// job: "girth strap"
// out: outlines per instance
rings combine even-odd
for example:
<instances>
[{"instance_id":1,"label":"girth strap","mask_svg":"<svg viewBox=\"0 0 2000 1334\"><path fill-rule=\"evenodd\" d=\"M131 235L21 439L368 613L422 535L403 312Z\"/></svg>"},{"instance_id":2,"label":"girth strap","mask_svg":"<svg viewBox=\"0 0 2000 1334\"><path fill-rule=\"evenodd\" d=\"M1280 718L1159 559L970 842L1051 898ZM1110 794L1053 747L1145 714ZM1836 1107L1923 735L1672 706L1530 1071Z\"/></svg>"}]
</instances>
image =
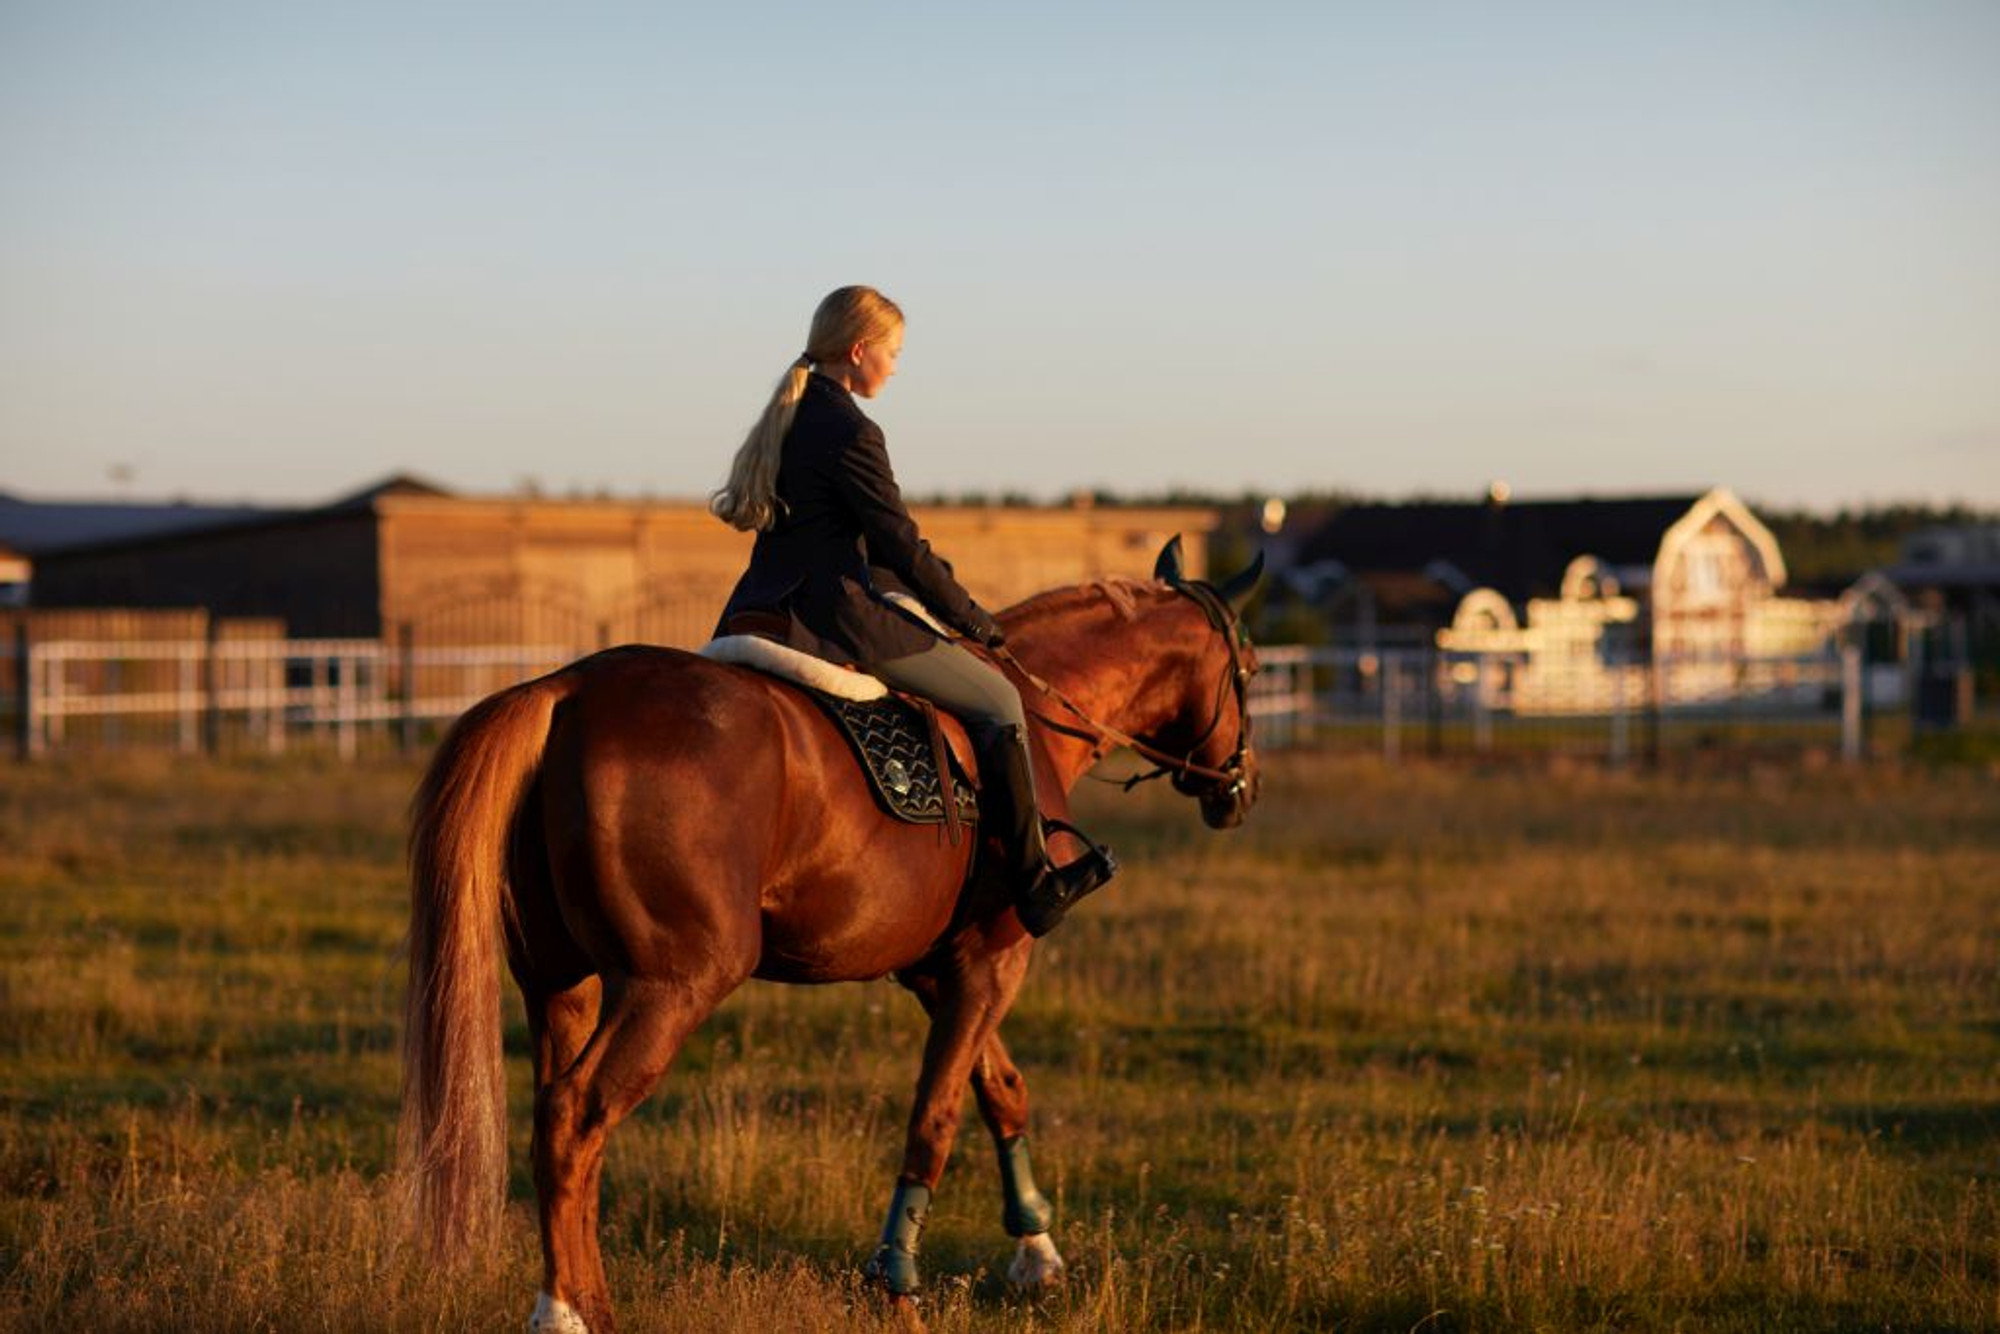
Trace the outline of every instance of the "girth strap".
<instances>
[{"instance_id":1,"label":"girth strap","mask_svg":"<svg viewBox=\"0 0 2000 1334\"><path fill-rule=\"evenodd\" d=\"M950 844L955 848L960 844L962 828L957 801L951 797L953 771L949 749L937 707L928 699L912 696L911 701L917 708L925 723L934 763L946 798L943 802L944 818Z\"/></svg>"}]
</instances>

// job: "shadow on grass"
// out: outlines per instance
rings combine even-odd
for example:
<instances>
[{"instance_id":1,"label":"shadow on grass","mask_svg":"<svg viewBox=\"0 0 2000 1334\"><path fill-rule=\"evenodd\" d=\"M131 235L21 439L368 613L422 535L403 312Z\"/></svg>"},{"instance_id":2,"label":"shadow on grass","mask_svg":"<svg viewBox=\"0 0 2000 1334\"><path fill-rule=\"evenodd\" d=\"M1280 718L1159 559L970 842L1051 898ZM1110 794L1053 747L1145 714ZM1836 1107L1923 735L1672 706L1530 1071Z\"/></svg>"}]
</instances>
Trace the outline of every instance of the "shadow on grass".
<instances>
[{"instance_id":1,"label":"shadow on grass","mask_svg":"<svg viewBox=\"0 0 2000 1334\"><path fill-rule=\"evenodd\" d=\"M1843 1105L1820 1109L1818 1119L1843 1129L1877 1138L1883 1145L1921 1155L1979 1148L1989 1149L2000 1140L2000 1103L1937 1103L1910 1105Z\"/></svg>"}]
</instances>

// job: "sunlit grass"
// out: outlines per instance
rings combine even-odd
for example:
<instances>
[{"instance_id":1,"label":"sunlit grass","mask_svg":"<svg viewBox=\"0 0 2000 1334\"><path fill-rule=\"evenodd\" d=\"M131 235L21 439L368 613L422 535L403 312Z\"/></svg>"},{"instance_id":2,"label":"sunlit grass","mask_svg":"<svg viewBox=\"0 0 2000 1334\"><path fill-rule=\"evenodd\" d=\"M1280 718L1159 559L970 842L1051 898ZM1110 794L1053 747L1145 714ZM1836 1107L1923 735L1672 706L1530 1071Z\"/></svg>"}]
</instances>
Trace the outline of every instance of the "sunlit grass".
<instances>
[{"instance_id":1,"label":"sunlit grass","mask_svg":"<svg viewBox=\"0 0 2000 1334\"><path fill-rule=\"evenodd\" d=\"M2000 795L1989 777L1962 771L1772 767L1664 777L1556 765L1487 770L1295 757L1271 763L1265 801L1244 831L1214 836L1168 791L1086 792L1088 826L1116 844L1129 871L1046 943L1006 1033L1036 1097L1036 1157L1072 1277L1035 1303L1009 1295L990 1148L971 1116L924 1241L934 1329L2000 1328L2000 1201ZM308 758L214 765L138 756L0 770L0 1327L85 1329L519 1328L539 1272L525 1169L527 1074L519 1016L509 1010L516 1198L502 1246L447 1281L400 1248L385 1185L395 1111L402 814L415 771L384 760L350 768ZM628 1329L892 1328L854 1281L892 1184L923 1025L915 1005L887 983L819 989L745 988L697 1035L659 1092L613 1139L602 1227L616 1296Z\"/></svg>"}]
</instances>

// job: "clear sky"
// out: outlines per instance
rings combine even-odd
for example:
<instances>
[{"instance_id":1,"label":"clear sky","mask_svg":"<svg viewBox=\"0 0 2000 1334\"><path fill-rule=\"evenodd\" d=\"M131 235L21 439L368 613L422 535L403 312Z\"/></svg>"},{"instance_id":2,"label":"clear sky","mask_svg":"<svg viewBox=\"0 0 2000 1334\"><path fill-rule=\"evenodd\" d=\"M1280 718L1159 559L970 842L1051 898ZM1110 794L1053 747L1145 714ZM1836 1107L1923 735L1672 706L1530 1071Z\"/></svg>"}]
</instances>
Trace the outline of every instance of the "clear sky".
<instances>
[{"instance_id":1,"label":"clear sky","mask_svg":"<svg viewBox=\"0 0 2000 1334\"><path fill-rule=\"evenodd\" d=\"M1474 493L1501 477L1521 496L1730 487L1755 502L1818 507L1906 499L2000 505L2000 5L1991 0L1737 0L1731 3L1238 3L571 4L0 0L0 488L28 495L317 500L404 468L463 489L700 496L715 484L826 289L857 280L882 286L910 315L901 374L874 406L908 490L1350 489L1383 496Z\"/></svg>"}]
</instances>

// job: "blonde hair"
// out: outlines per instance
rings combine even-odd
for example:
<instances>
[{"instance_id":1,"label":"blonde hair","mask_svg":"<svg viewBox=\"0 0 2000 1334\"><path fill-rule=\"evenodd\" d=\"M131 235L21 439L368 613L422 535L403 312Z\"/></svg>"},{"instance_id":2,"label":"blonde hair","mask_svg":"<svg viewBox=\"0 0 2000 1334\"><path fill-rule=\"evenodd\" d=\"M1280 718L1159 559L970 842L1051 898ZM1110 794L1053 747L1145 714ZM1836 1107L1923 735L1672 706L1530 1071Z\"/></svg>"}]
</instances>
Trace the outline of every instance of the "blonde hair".
<instances>
[{"instance_id":1,"label":"blonde hair","mask_svg":"<svg viewBox=\"0 0 2000 1334\"><path fill-rule=\"evenodd\" d=\"M781 503L774 492L783 443L804 393L812 366L844 358L855 344L888 338L903 325L903 313L893 301L869 286L850 286L837 289L822 300L813 315L806 347L782 377L762 413L735 454L726 484L710 496L709 509L736 529L747 531L767 530L775 523Z\"/></svg>"}]
</instances>

